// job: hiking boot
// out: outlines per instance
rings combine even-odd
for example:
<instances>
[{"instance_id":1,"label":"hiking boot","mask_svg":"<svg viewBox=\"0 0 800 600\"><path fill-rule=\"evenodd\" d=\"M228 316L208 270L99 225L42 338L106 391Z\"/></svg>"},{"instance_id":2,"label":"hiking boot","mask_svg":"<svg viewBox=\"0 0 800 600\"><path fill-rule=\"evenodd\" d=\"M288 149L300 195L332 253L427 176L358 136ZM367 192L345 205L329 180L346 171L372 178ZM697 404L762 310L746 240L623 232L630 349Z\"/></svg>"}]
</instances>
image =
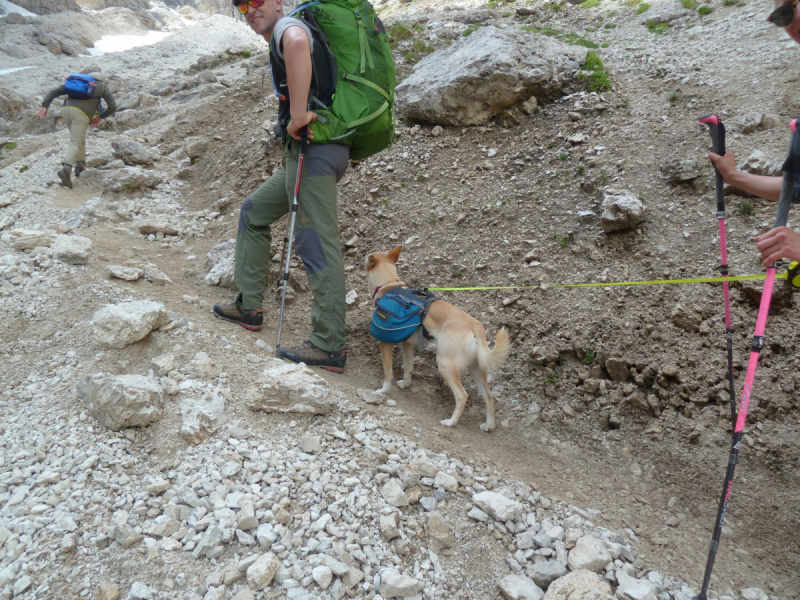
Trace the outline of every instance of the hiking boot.
<instances>
[{"instance_id":1,"label":"hiking boot","mask_svg":"<svg viewBox=\"0 0 800 600\"><path fill-rule=\"evenodd\" d=\"M79 178L81 174L85 169L85 163L81 161L76 161L74 172L75 178Z\"/></svg>"},{"instance_id":2,"label":"hiking boot","mask_svg":"<svg viewBox=\"0 0 800 600\"><path fill-rule=\"evenodd\" d=\"M60 186L72 189L73 187L71 180L71 170L72 170L70 165L64 164L61 169L58 170L57 174L61 181Z\"/></svg>"},{"instance_id":3,"label":"hiking boot","mask_svg":"<svg viewBox=\"0 0 800 600\"><path fill-rule=\"evenodd\" d=\"M303 342L298 346L288 349L280 348L280 356L288 360L298 363L302 362L309 366L320 366L325 369L337 373L343 373L346 362L347 354L347 348L336 352L331 352L325 351L315 346L308 340Z\"/></svg>"},{"instance_id":4,"label":"hiking boot","mask_svg":"<svg viewBox=\"0 0 800 600\"><path fill-rule=\"evenodd\" d=\"M261 330L263 326L263 316L264 310L259 309L251 311L245 311L241 309L235 301L227 304L215 304L213 311L215 315L219 318L239 324L248 330L257 331Z\"/></svg>"}]
</instances>

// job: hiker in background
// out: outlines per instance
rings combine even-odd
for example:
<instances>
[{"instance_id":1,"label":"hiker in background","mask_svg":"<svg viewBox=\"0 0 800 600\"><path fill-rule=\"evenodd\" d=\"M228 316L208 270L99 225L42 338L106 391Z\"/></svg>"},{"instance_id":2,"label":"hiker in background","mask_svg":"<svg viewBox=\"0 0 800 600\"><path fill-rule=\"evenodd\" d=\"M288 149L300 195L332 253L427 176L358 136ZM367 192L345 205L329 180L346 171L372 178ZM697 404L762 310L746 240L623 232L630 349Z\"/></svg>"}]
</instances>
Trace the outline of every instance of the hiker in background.
<instances>
[{"instance_id":1,"label":"hiker in background","mask_svg":"<svg viewBox=\"0 0 800 600\"><path fill-rule=\"evenodd\" d=\"M292 139L288 140L283 132L277 132L284 145L282 167L244 201L241 208L235 251L234 283L239 292L233 303L214 305L214 314L220 318L238 323L249 330L260 330L263 325L262 303L271 259L271 225L289 212L297 170L301 129L316 121L317 114L308 110L309 91L317 75L312 70L312 53L317 51L310 29L302 20L284 16L282 0L233 0L251 29L271 44L270 60L273 70L285 71L287 98L280 101L279 116L291 116L286 131ZM312 329L310 340L288 350L281 349L281 356L295 362L302 362L341 372L346 364L345 303L345 278L337 215L337 184L347 170L350 151L349 146L337 143L309 144L305 152L304 176L299 194L295 248L303 262L314 297L312 309ZM313 127L308 128L308 139L313 140Z\"/></svg>"},{"instance_id":2,"label":"hiker in background","mask_svg":"<svg viewBox=\"0 0 800 600\"><path fill-rule=\"evenodd\" d=\"M74 166L76 179L85 168L85 144L88 127L96 127L101 119L111 117L117 109L114 97L103 81L89 75L73 74L65 78L65 84L54 89L46 96L38 113L38 117L45 118L50 105L56 97L67 95L67 97L62 106L61 117L70 132L70 138L62 165L57 174L61 181L60 186L72 188L71 174ZM102 108L101 99L105 101L106 109Z\"/></svg>"},{"instance_id":3,"label":"hiker in background","mask_svg":"<svg viewBox=\"0 0 800 600\"><path fill-rule=\"evenodd\" d=\"M708 154L710 161L715 164L725 182L751 194L773 201L779 201L783 178L757 175L736 170L734 154L728 150L723 156L713 153ZM800 235L788 227L779 227L756 237L757 247L762 256L762 265L767 266L782 258L800 261ZM800 5L797 1L775 0L776 9L769 16L768 21L784 29L795 42L800 43Z\"/></svg>"}]
</instances>

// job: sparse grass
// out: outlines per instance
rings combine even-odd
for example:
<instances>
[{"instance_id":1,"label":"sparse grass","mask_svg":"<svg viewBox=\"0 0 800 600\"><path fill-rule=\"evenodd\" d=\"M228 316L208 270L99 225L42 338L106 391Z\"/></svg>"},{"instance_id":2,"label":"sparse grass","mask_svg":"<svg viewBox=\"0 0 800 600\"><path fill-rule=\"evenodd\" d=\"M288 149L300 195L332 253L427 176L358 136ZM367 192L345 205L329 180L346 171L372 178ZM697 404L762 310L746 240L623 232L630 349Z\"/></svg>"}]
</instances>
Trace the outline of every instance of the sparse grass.
<instances>
[{"instance_id":1,"label":"sparse grass","mask_svg":"<svg viewBox=\"0 0 800 600\"><path fill-rule=\"evenodd\" d=\"M697 6L697 1L695 0L681 0L682 6L687 9L689 10L693 10L698 7Z\"/></svg>"},{"instance_id":2,"label":"sparse grass","mask_svg":"<svg viewBox=\"0 0 800 600\"><path fill-rule=\"evenodd\" d=\"M31 167L28 165L23 165L19 170L20 173L22 173L29 169Z\"/></svg>"},{"instance_id":3,"label":"sparse grass","mask_svg":"<svg viewBox=\"0 0 800 600\"><path fill-rule=\"evenodd\" d=\"M625 0L625 5L629 7L634 7L640 4L641 4L642 0Z\"/></svg>"},{"instance_id":4,"label":"sparse grass","mask_svg":"<svg viewBox=\"0 0 800 600\"><path fill-rule=\"evenodd\" d=\"M416 38L412 43L410 48L404 52L402 56L407 63L411 64L415 64L421 60L425 56L435 50L435 48Z\"/></svg>"},{"instance_id":5,"label":"sparse grass","mask_svg":"<svg viewBox=\"0 0 800 600\"><path fill-rule=\"evenodd\" d=\"M682 95L678 92L672 92L668 97L668 101L673 104L678 102L682 99Z\"/></svg>"},{"instance_id":6,"label":"sparse grass","mask_svg":"<svg viewBox=\"0 0 800 600\"><path fill-rule=\"evenodd\" d=\"M697 12L702 16L707 16L713 12L713 8L708 6L703 6L699 8Z\"/></svg>"},{"instance_id":7,"label":"sparse grass","mask_svg":"<svg viewBox=\"0 0 800 600\"><path fill-rule=\"evenodd\" d=\"M723 6L731 6L738 5L740 4L738 0L723 0Z\"/></svg>"},{"instance_id":8,"label":"sparse grass","mask_svg":"<svg viewBox=\"0 0 800 600\"><path fill-rule=\"evenodd\" d=\"M617 15L617 11L615 10L611 10L613 11L609 11L606 15L606 18L612 18L616 16Z\"/></svg>"},{"instance_id":9,"label":"sparse grass","mask_svg":"<svg viewBox=\"0 0 800 600\"><path fill-rule=\"evenodd\" d=\"M524 26L520 29L531 33L540 34L554 37L566 43L573 45L577 45L589 48L599 48L598 44L571 32L566 32L547 26L542 28L533 26Z\"/></svg>"},{"instance_id":10,"label":"sparse grass","mask_svg":"<svg viewBox=\"0 0 800 600\"><path fill-rule=\"evenodd\" d=\"M613 29L617 27L618 26L614 23L608 23L604 25L604 29Z\"/></svg>"},{"instance_id":11,"label":"sparse grass","mask_svg":"<svg viewBox=\"0 0 800 600\"><path fill-rule=\"evenodd\" d=\"M605 185L608 183L609 179L605 172L601 171L599 175L599 180L601 184L601 185Z\"/></svg>"},{"instance_id":12,"label":"sparse grass","mask_svg":"<svg viewBox=\"0 0 800 600\"><path fill-rule=\"evenodd\" d=\"M560 161L567 161L569 158L569 154L565 152L562 152L558 157Z\"/></svg>"},{"instance_id":13,"label":"sparse grass","mask_svg":"<svg viewBox=\"0 0 800 600\"><path fill-rule=\"evenodd\" d=\"M545 374L545 381L550 384L555 384L556 380L556 374L553 372L549 372Z\"/></svg>"},{"instance_id":14,"label":"sparse grass","mask_svg":"<svg viewBox=\"0 0 800 600\"><path fill-rule=\"evenodd\" d=\"M583 363L587 365L591 365L594 361L595 357L594 353L592 350L589 350L585 351L584 356L582 360Z\"/></svg>"},{"instance_id":15,"label":"sparse grass","mask_svg":"<svg viewBox=\"0 0 800 600\"><path fill-rule=\"evenodd\" d=\"M250 51L243 51L242 56L245 60L246 59L250 58L251 54Z\"/></svg>"},{"instance_id":16,"label":"sparse grass","mask_svg":"<svg viewBox=\"0 0 800 600\"><path fill-rule=\"evenodd\" d=\"M670 27L669 23L665 23L653 21L648 21L646 25L647 29L656 34L661 35L665 33Z\"/></svg>"},{"instance_id":17,"label":"sparse grass","mask_svg":"<svg viewBox=\"0 0 800 600\"><path fill-rule=\"evenodd\" d=\"M17 143L15 142L9 142L5 145L5 149L7 150L11 150L17 147Z\"/></svg>"},{"instance_id":18,"label":"sparse grass","mask_svg":"<svg viewBox=\"0 0 800 600\"><path fill-rule=\"evenodd\" d=\"M475 23L477 24L472 24L467 27L464 31L462 35L465 37L476 31L479 28L485 26L485 24L481 23Z\"/></svg>"},{"instance_id":19,"label":"sparse grass","mask_svg":"<svg viewBox=\"0 0 800 600\"><path fill-rule=\"evenodd\" d=\"M555 143L551 141L547 144L548 149L552 149L554 147Z\"/></svg>"},{"instance_id":20,"label":"sparse grass","mask_svg":"<svg viewBox=\"0 0 800 600\"><path fill-rule=\"evenodd\" d=\"M390 47L396 48L399 42L413 38L413 33L408 28L401 24L396 24L388 29Z\"/></svg>"},{"instance_id":21,"label":"sparse grass","mask_svg":"<svg viewBox=\"0 0 800 600\"><path fill-rule=\"evenodd\" d=\"M636 8L635 13L637 15L641 14L648 10L650 7L650 5L646 3L642 3Z\"/></svg>"},{"instance_id":22,"label":"sparse grass","mask_svg":"<svg viewBox=\"0 0 800 600\"><path fill-rule=\"evenodd\" d=\"M455 278L459 278L463 277L463 274L460 268L455 272L454 276Z\"/></svg>"},{"instance_id":23,"label":"sparse grass","mask_svg":"<svg viewBox=\"0 0 800 600\"><path fill-rule=\"evenodd\" d=\"M598 7L600 4L600 0L586 0L580 4L584 8L591 8Z\"/></svg>"},{"instance_id":24,"label":"sparse grass","mask_svg":"<svg viewBox=\"0 0 800 600\"><path fill-rule=\"evenodd\" d=\"M412 30L417 31L424 31L424 26L421 24L417 22L412 26Z\"/></svg>"},{"instance_id":25,"label":"sparse grass","mask_svg":"<svg viewBox=\"0 0 800 600\"><path fill-rule=\"evenodd\" d=\"M587 89L592 92L603 92L610 89L610 81L608 75L605 70L603 62L599 55L593 51L587 53L585 62L583 67L583 71L591 71L591 75L588 76ZM584 74L580 74L584 78Z\"/></svg>"},{"instance_id":26,"label":"sparse grass","mask_svg":"<svg viewBox=\"0 0 800 600\"><path fill-rule=\"evenodd\" d=\"M748 216L752 214L754 209L754 206L751 200L747 198L742 198L737 205L737 210L741 215Z\"/></svg>"},{"instance_id":27,"label":"sparse grass","mask_svg":"<svg viewBox=\"0 0 800 600\"><path fill-rule=\"evenodd\" d=\"M565 236L563 236L559 238L559 245L563 248L567 248L569 245L569 238Z\"/></svg>"},{"instance_id":28,"label":"sparse grass","mask_svg":"<svg viewBox=\"0 0 800 600\"><path fill-rule=\"evenodd\" d=\"M583 174L585 170L585 166L583 164L579 164L577 167L576 171L578 175L579 175Z\"/></svg>"}]
</instances>

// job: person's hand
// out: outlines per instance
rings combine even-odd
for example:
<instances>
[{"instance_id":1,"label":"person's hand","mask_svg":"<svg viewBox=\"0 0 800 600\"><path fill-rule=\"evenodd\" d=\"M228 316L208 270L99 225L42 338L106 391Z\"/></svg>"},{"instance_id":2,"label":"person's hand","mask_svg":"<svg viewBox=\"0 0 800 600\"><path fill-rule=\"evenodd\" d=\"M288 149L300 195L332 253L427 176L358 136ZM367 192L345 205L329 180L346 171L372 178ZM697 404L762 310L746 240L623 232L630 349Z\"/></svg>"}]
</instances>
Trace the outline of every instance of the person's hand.
<instances>
[{"instance_id":1,"label":"person's hand","mask_svg":"<svg viewBox=\"0 0 800 600\"><path fill-rule=\"evenodd\" d=\"M297 140L301 140L300 130L304 127L315 121L317 117L316 113L312 111L307 111L304 113L297 117L293 116L287 128L287 131L291 137ZM312 140L314 136L311 127L308 127L308 139Z\"/></svg>"},{"instance_id":2,"label":"person's hand","mask_svg":"<svg viewBox=\"0 0 800 600\"><path fill-rule=\"evenodd\" d=\"M725 181L728 182L730 176L737 172L736 170L734 154L730 151L726 151L724 156L714 153L709 153L709 160L715 165Z\"/></svg>"},{"instance_id":3,"label":"person's hand","mask_svg":"<svg viewBox=\"0 0 800 600\"><path fill-rule=\"evenodd\" d=\"M800 236L790 228L785 226L781 226L773 229L766 233L756 237L757 247L762 256L762 264L766 267L783 258L800 261Z\"/></svg>"},{"instance_id":4,"label":"person's hand","mask_svg":"<svg viewBox=\"0 0 800 600\"><path fill-rule=\"evenodd\" d=\"M40 107L39 111L38 112L38 116L41 118L45 118L48 109L44 107Z\"/></svg>"},{"instance_id":5,"label":"person's hand","mask_svg":"<svg viewBox=\"0 0 800 600\"><path fill-rule=\"evenodd\" d=\"M90 122L89 125L92 127L97 127L100 122L102 119L102 117L98 115L99 116L95 116Z\"/></svg>"}]
</instances>

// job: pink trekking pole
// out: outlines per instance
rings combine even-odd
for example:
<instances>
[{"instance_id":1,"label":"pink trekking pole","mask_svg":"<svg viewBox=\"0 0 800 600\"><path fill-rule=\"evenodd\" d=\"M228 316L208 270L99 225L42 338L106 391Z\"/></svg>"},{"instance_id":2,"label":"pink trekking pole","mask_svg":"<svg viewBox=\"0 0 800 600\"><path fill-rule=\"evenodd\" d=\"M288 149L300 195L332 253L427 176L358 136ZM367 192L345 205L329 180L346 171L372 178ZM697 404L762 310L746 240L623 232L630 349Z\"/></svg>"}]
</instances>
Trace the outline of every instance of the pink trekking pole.
<instances>
[{"instance_id":1,"label":"pink trekking pole","mask_svg":"<svg viewBox=\"0 0 800 600\"><path fill-rule=\"evenodd\" d=\"M780 264L780 259L768 267L757 319L745 381L731 443L731 448L722 492L715 524L701 591L693 600L707 600L707 594L724 520L732 490L734 472L737 461L758 361L760 352L764 344L763 340L776 272ZM775 227L785 226L788 220L788 215L791 204L800 202L800 139L797 132L798 119L793 119L790 124L792 135L789 152L783 167L783 181Z\"/></svg>"}]
</instances>

